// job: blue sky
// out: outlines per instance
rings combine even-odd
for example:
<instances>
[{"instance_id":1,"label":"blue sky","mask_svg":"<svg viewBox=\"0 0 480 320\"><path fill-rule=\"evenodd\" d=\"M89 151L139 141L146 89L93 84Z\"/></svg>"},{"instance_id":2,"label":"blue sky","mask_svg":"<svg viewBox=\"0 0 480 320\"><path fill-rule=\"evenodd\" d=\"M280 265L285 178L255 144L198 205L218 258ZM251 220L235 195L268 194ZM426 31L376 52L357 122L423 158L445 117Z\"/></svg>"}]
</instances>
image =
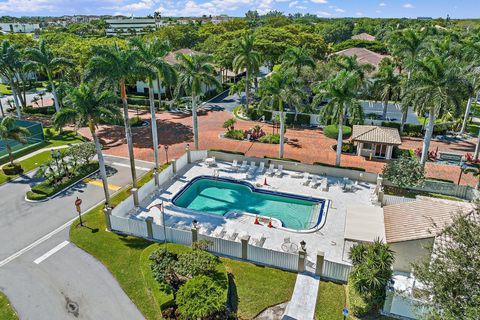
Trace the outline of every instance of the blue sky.
<instances>
[{"instance_id":1,"label":"blue sky","mask_svg":"<svg viewBox=\"0 0 480 320\"><path fill-rule=\"evenodd\" d=\"M380 0L376 1L368 0L278 0L0 0L0 15L24 16L37 15L50 15L54 16L68 14L118 14L142 16L158 11L164 16L193 16L226 14L230 16L243 16L247 10L258 10L261 14L273 10L277 10L287 13L309 13L324 17L416 17L420 16L445 17L448 13L453 18L479 18L480 6L479 0Z\"/></svg>"}]
</instances>

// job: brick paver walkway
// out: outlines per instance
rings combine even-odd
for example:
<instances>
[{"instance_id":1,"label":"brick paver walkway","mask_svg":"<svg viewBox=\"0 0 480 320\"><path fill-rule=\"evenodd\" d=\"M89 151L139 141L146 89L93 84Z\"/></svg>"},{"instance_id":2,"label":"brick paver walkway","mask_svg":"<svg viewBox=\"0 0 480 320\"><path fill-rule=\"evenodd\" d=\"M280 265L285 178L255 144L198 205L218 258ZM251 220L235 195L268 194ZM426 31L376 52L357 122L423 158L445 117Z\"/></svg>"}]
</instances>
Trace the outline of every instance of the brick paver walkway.
<instances>
[{"instance_id":1,"label":"brick paver walkway","mask_svg":"<svg viewBox=\"0 0 480 320\"><path fill-rule=\"evenodd\" d=\"M250 156L278 156L278 145L274 145L224 139L219 137L224 130L221 126L225 120L232 117L231 113L223 111L206 111L199 114L199 135L200 149L221 149L244 152ZM286 135L288 141L285 147L285 157L299 160L306 163L320 162L334 164L335 160L335 153L331 146L336 144L336 140L325 137L319 129L298 128L300 129L288 129ZM165 113L157 113L159 145L169 145L168 154L169 160L184 154L186 143L193 144L193 136L191 128L191 115ZM123 126L99 126L99 134L107 154L122 156L128 155ZM135 151L135 157L141 160L153 161L153 154L151 143L151 128L132 128ZM380 173L386 161L370 160L361 157L350 155L342 155L342 166L364 167L368 172ZM460 172L460 167L427 163L426 170L429 177L445 179L457 182ZM473 152L475 147L475 139L460 143L450 144L432 141L431 151L438 147L440 151L450 151L460 153ZM422 146L422 139L405 138L401 147L415 149ZM235 127L239 129L247 129L258 123L238 120ZM470 175L463 175L461 183L474 186L477 179ZM267 133L272 131L272 125L259 123ZM87 128L81 128L80 133L90 139L90 135ZM166 158L163 146L160 151L160 158L163 163ZM149 119L149 114L143 111L139 113L142 118ZM137 114L132 111L131 116Z\"/></svg>"}]
</instances>

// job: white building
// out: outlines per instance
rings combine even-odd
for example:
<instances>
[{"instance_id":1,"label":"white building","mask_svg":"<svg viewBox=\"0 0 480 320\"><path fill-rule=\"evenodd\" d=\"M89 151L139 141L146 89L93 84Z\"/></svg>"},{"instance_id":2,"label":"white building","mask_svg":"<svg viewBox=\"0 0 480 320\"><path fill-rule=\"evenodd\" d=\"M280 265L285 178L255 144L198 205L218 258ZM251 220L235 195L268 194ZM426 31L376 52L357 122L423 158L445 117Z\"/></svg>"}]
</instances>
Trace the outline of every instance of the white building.
<instances>
[{"instance_id":1,"label":"white building","mask_svg":"<svg viewBox=\"0 0 480 320\"><path fill-rule=\"evenodd\" d=\"M146 30L154 30L158 27L155 19L136 19L132 18L130 19L107 19L106 22L108 25L106 32L107 35L129 34L133 33L137 34L141 34L146 32Z\"/></svg>"},{"instance_id":2,"label":"white building","mask_svg":"<svg viewBox=\"0 0 480 320\"><path fill-rule=\"evenodd\" d=\"M10 22L8 23L0 23L0 31L1 31L5 33L32 33L38 30L40 30L40 25L37 23L22 23Z\"/></svg>"}]
</instances>

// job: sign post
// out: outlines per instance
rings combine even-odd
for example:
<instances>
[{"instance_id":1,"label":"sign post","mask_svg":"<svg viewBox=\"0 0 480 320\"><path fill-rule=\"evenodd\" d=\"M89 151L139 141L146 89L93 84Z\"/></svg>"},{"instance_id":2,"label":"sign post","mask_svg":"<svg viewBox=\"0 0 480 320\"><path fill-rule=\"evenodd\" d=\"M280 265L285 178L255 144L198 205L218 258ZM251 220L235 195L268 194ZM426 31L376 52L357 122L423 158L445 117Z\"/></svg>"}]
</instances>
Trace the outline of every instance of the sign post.
<instances>
[{"instance_id":1,"label":"sign post","mask_svg":"<svg viewBox=\"0 0 480 320\"><path fill-rule=\"evenodd\" d=\"M79 216L80 226L84 227L83 226L83 223L81 215L81 207L82 201L81 199L77 197L75 201L75 206Z\"/></svg>"},{"instance_id":2,"label":"sign post","mask_svg":"<svg viewBox=\"0 0 480 320\"><path fill-rule=\"evenodd\" d=\"M342 313L344 320L346 320L347 315L348 317L349 312L347 308L345 306L342 311Z\"/></svg>"}]
</instances>

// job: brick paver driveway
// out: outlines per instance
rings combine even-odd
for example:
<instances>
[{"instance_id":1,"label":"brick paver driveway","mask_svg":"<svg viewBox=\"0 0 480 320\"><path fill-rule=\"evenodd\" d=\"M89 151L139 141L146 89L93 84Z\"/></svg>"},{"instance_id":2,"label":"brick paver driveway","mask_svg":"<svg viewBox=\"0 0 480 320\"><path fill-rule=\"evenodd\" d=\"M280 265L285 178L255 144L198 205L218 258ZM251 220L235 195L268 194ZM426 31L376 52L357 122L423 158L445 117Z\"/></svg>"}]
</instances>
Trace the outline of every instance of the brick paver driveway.
<instances>
[{"instance_id":1,"label":"brick paver driveway","mask_svg":"<svg viewBox=\"0 0 480 320\"><path fill-rule=\"evenodd\" d=\"M199 113L199 140L201 149L223 149L243 152L251 156L278 156L278 145L274 145L224 139L219 137L223 130L222 123L233 115L226 111L204 111ZM285 157L299 160L308 163L318 162L334 164L335 160L335 153L331 147L337 142L333 139L325 137L319 129L297 128L299 129L288 129L286 135ZM190 115L164 112L157 115L159 143L162 147L160 151L160 158L162 162L167 158L163 146L169 145L168 154L169 159L177 157L184 153L187 142L192 148L193 140ZM115 126L100 126L99 135L108 155L128 156L123 127ZM153 161L153 154L151 144L151 128L132 128L136 159ZM460 174L460 168L456 166L443 165L427 163L427 175L431 177L451 180L456 182ZM347 155L342 155L342 166L364 167L367 171L377 173L381 171L386 162L382 161L370 161L362 157ZM459 143L449 144L432 140L431 150L448 151L460 153L473 152L475 147L475 139ZM247 129L259 123L266 132L272 132L272 126L262 123L238 120L235 127L241 129ZM422 145L422 139L404 138L402 148L416 149ZM463 175L461 183L475 186L477 179L470 175ZM87 137L91 136L86 128L81 128L80 133ZM140 117L149 120L149 114L144 111L139 113ZM137 114L132 111L131 116Z\"/></svg>"}]
</instances>

